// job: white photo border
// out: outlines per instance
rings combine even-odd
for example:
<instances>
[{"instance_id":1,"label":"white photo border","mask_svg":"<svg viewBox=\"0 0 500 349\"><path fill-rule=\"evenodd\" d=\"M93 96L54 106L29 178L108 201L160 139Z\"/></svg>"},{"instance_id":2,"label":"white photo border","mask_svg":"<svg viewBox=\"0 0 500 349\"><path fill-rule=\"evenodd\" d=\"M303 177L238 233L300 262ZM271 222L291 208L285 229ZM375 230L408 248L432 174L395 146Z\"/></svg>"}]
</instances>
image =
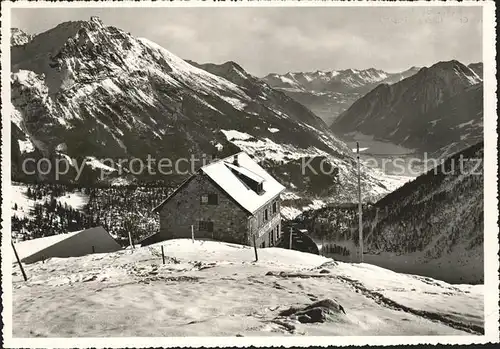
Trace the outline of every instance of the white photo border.
<instances>
[{"instance_id":1,"label":"white photo border","mask_svg":"<svg viewBox=\"0 0 500 349\"><path fill-rule=\"evenodd\" d=\"M494 1L478 2L429 1L413 2L383 2L379 1L361 2L312 1L182 1L152 2L148 1L136 2L46 2L42 1L32 2L23 1L11 2L2 2L1 20L2 24L1 54L2 132L2 184L2 301L3 335L5 347L43 348L88 348L159 347L216 347L281 346L285 347L312 346L321 346L429 344L465 344L498 342L499 330L499 284L498 271L499 267L498 218L498 205L497 180L498 161L497 156L497 133L496 60L495 5ZM411 6L481 6L483 10L484 117L484 229L484 266L485 278L484 287L485 335L445 336L338 336L334 337L300 336L256 337L179 337L69 338L12 338L12 251L10 247L11 209L8 198L11 190L10 151L10 13L13 8L111 7L213 7L211 6L240 7L307 7L336 6L340 7Z\"/></svg>"}]
</instances>

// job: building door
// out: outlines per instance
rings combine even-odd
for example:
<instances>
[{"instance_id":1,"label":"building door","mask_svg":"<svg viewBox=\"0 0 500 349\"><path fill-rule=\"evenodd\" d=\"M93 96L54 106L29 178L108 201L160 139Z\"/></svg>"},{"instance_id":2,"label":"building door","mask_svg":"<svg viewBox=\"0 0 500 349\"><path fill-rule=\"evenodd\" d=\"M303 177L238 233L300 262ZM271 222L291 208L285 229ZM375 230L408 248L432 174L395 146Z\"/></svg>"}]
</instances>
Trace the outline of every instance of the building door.
<instances>
[{"instance_id":1,"label":"building door","mask_svg":"<svg viewBox=\"0 0 500 349\"><path fill-rule=\"evenodd\" d=\"M198 224L198 234L200 238L213 238L214 230L214 223L211 221L199 221Z\"/></svg>"}]
</instances>

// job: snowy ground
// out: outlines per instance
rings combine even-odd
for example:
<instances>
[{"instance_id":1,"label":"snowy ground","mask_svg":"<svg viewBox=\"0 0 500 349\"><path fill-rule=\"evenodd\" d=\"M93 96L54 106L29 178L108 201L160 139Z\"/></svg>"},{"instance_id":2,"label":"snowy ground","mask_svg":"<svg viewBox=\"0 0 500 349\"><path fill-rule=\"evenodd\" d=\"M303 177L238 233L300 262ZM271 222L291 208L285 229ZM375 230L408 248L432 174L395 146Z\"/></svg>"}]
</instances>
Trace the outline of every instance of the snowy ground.
<instances>
[{"instance_id":1,"label":"snowy ground","mask_svg":"<svg viewBox=\"0 0 500 349\"><path fill-rule=\"evenodd\" d=\"M401 274L367 264L340 263L320 256L276 248L258 249L259 261L254 263L254 251L250 247L210 241L192 241L183 239L163 242L167 263L162 264L160 244L112 253L65 259L54 259L26 266L29 282L23 282L17 265L13 265L13 337L204 336L341 335L441 335L480 334L483 330L483 286L451 285L428 278ZM301 323L295 317L279 316L280 312L292 306L302 307L326 298L337 301L346 312L331 314L324 323Z\"/></svg>"},{"instance_id":2,"label":"snowy ground","mask_svg":"<svg viewBox=\"0 0 500 349\"><path fill-rule=\"evenodd\" d=\"M17 210L13 210L11 213L19 218L30 217L32 216L32 211L36 203L37 204L41 204L50 199L50 196L46 196L36 200L28 198L27 193L28 187L26 184L16 183L12 183L10 193L11 207L13 208L17 204ZM54 198L64 206L65 204L77 210L82 210L88 202L88 196L85 195L79 192L71 192L59 197Z\"/></svg>"}]
</instances>

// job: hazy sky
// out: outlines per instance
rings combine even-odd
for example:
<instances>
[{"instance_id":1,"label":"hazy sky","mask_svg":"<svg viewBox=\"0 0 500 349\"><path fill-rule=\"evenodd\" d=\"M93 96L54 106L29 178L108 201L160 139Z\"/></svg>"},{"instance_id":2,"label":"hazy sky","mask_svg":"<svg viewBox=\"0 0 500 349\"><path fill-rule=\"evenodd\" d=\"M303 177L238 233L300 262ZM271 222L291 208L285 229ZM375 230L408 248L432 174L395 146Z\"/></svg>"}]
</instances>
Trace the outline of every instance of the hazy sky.
<instances>
[{"instance_id":1,"label":"hazy sky","mask_svg":"<svg viewBox=\"0 0 500 349\"><path fill-rule=\"evenodd\" d=\"M363 7L255 8L106 8L12 9L12 26L20 28L30 33L39 33L51 28L64 21L87 20L94 15L99 16L105 25L115 26L139 37L144 37L156 42L178 56L202 63L210 62L217 63L233 60L255 75L262 76L272 72L330 70L352 68L360 69L372 67L392 72L404 70L412 66L427 66L442 60L456 59L466 64L482 60L482 7L405 7Z\"/></svg>"}]
</instances>

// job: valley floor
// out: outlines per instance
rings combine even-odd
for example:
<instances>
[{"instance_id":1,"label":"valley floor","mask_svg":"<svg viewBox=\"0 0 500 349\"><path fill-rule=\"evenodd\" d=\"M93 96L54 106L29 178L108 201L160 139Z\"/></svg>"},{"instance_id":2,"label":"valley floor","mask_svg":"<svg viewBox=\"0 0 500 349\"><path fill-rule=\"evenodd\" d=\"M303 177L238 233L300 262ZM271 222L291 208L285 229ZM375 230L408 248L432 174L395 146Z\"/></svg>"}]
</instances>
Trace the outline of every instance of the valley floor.
<instances>
[{"instance_id":1,"label":"valley floor","mask_svg":"<svg viewBox=\"0 0 500 349\"><path fill-rule=\"evenodd\" d=\"M139 336L220 336L321 335L467 335L483 333L483 285L454 285L424 277L401 274L367 264L342 263L320 256L277 248L258 249L259 261L254 263L254 251L251 247L208 241L173 240L162 242L167 260L162 264L160 244L106 254L96 254L78 258L53 259L26 266L29 281L23 282L17 265L13 264L13 337L96 337ZM292 316L279 316L280 312L291 307L301 307L326 298L337 301L346 312L332 313L324 323L302 323Z\"/></svg>"},{"instance_id":2,"label":"valley floor","mask_svg":"<svg viewBox=\"0 0 500 349\"><path fill-rule=\"evenodd\" d=\"M360 150L360 158L363 164L368 167L378 169L388 176L400 177L407 180L413 179L425 171L422 160L424 156L413 149L409 149L399 145L384 140L376 139L372 136L366 135L358 132L347 134L341 137L351 149L356 153L356 142L359 142Z\"/></svg>"}]
</instances>

